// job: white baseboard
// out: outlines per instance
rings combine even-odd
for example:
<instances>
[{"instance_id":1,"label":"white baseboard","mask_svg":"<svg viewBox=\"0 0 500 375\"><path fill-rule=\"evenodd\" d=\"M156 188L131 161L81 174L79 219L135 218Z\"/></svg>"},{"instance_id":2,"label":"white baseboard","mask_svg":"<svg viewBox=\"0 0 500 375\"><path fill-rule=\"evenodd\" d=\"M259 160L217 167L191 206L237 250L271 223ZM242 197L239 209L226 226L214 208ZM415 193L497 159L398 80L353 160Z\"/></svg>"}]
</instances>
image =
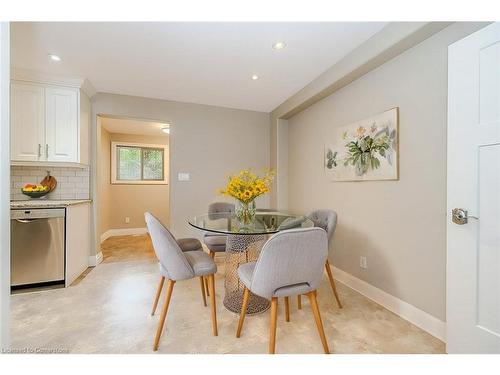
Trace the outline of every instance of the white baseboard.
<instances>
[{"instance_id":1,"label":"white baseboard","mask_svg":"<svg viewBox=\"0 0 500 375\"><path fill-rule=\"evenodd\" d=\"M131 235L135 235L148 233L147 229L148 228L145 227L141 228L128 228L114 229L110 229L103 233L100 237L100 241L101 243L105 241L107 239L114 236Z\"/></svg>"},{"instance_id":2,"label":"white baseboard","mask_svg":"<svg viewBox=\"0 0 500 375\"><path fill-rule=\"evenodd\" d=\"M376 287L350 274L335 267L333 267L334 278L340 282L353 289L399 316L446 343L446 323L424 311Z\"/></svg>"},{"instance_id":3,"label":"white baseboard","mask_svg":"<svg viewBox=\"0 0 500 375\"><path fill-rule=\"evenodd\" d=\"M103 259L103 255L102 252L99 252L99 253L93 256L89 256L89 266L94 267L101 263Z\"/></svg>"}]
</instances>

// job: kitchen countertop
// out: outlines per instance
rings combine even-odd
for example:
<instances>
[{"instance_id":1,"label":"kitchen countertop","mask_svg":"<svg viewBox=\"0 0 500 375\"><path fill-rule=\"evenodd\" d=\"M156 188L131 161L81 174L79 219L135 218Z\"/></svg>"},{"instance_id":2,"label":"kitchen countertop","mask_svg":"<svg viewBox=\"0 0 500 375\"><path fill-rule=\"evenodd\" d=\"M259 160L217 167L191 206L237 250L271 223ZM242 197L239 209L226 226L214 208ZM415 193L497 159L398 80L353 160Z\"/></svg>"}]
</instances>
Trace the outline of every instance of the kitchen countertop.
<instances>
[{"instance_id":1,"label":"kitchen countertop","mask_svg":"<svg viewBox=\"0 0 500 375\"><path fill-rule=\"evenodd\" d=\"M65 207L73 205L82 204L92 202L89 199L85 200L58 200L36 199L32 199L28 200L23 200L11 201L10 204L11 209L14 208L40 208L61 207Z\"/></svg>"}]
</instances>

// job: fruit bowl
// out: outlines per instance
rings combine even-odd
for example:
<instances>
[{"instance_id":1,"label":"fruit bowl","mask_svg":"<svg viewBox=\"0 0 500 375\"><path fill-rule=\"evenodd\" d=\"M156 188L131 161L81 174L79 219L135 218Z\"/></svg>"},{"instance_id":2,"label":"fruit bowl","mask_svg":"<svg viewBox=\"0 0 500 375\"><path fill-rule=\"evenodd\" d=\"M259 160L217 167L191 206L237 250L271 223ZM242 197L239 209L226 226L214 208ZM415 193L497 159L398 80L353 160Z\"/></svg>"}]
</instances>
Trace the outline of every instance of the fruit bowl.
<instances>
[{"instance_id":1,"label":"fruit bowl","mask_svg":"<svg viewBox=\"0 0 500 375\"><path fill-rule=\"evenodd\" d=\"M21 192L25 195L29 196L31 198L40 198L44 196L50 192L50 188L49 190L46 186L38 185L33 185L29 184L27 185L21 189Z\"/></svg>"},{"instance_id":2,"label":"fruit bowl","mask_svg":"<svg viewBox=\"0 0 500 375\"><path fill-rule=\"evenodd\" d=\"M21 190L23 194L29 196L31 198L40 198L44 196L49 193L47 191L43 192L28 192Z\"/></svg>"}]
</instances>

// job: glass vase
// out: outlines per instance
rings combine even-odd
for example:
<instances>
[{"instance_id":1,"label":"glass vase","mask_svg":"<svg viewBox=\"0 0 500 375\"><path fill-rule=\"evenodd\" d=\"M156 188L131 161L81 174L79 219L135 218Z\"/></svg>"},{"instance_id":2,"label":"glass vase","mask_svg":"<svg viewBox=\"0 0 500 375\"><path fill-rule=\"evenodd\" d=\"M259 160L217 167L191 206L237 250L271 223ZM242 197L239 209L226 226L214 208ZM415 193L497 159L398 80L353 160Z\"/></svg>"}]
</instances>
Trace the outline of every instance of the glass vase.
<instances>
[{"instance_id":1,"label":"glass vase","mask_svg":"<svg viewBox=\"0 0 500 375\"><path fill-rule=\"evenodd\" d=\"M235 215L240 224L245 227L253 224L255 216L256 211L256 207L255 200L251 200L253 201L247 202L237 201L235 209Z\"/></svg>"}]
</instances>

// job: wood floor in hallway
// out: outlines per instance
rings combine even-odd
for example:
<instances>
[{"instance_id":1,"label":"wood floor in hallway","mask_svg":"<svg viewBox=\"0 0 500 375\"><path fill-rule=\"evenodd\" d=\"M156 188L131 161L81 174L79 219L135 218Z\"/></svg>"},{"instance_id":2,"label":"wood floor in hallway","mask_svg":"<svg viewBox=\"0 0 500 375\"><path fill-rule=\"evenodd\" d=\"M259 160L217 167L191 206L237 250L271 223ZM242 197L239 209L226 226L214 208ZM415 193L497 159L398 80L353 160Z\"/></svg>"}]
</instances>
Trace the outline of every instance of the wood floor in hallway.
<instances>
[{"instance_id":1,"label":"wood floor in hallway","mask_svg":"<svg viewBox=\"0 0 500 375\"><path fill-rule=\"evenodd\" d=\"M141 235L128 235L111 237L105 240L101 245L101 250L103 254L103 263L108 263L112 262L136 260L155 259L155 256L151 241L149 234L143 234Z\"/></svg>"}]
</instances>

